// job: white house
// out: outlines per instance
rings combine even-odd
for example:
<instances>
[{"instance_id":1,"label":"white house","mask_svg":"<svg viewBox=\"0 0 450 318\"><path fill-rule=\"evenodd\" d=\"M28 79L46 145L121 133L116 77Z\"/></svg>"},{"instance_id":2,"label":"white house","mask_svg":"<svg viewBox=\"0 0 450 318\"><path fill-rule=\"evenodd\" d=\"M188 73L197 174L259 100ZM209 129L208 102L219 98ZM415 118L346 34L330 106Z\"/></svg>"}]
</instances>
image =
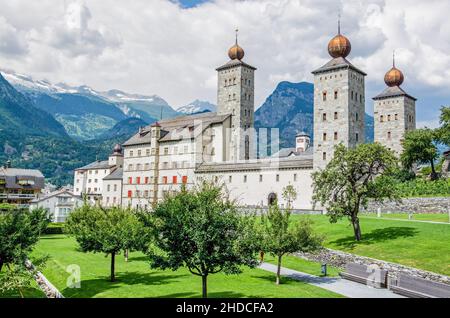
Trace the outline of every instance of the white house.
<instances>
[{"instance_id":1,"label":"white house","mask_svg":"<svg viewBox=\"0 0 450 318\"><path fill-rule=\"evenodd\" d=\"M70 190L66 189L62 189L46 195L34 200L30 204L30 209L42 208L45 209L52 218L52 222L65 222L70 213L76 208L82 205L83 201L80 197L73 194Z\"/></svg>"}]
</instances>

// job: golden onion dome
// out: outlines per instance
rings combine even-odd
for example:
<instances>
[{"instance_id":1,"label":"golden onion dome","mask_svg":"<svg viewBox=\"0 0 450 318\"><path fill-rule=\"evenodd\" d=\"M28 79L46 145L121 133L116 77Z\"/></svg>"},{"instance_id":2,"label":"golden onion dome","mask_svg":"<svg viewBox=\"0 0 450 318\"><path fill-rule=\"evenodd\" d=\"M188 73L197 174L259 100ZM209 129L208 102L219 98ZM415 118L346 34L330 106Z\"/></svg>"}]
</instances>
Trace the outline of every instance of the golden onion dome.
<instances>
[{"instance_id":1,"label":"golden onion dome","mask_svg":"<svg viewBox=\"0 0 450 318\"><path fill-rule=\"evenodd\" d=\"M386 84L390 87L399 86L403 83L404 79L404 75L403 74L400 70L396 68L395 61L395 50L393 53L393 65L391 69L385 74L384 80Z\"/></svg>"},{"instance_id":2,"label":"golden onion dome","mask_svg":"<svg viewBox=\"0 0 450 318\"><path fill-rule=\"evenodd\" d=\"M241 60L244 58L245 52L237 43L229 49L228 54L231 60L236 60L234 59Z\"/></svg>"},{"instance_id":3,"label":"golden onion dome","mask_svg":"<svg viewBox=\"0 0 450 318\"><path fill-rule=\"evenodd\" d=\"M350 54L351 50L351 44L349 40L344 36L340 34L339 34L332 39L331 39L328 45L328 51L330 55L334 58L342 57L344 58L348 56Z\"/></svg>"}]
</instances>

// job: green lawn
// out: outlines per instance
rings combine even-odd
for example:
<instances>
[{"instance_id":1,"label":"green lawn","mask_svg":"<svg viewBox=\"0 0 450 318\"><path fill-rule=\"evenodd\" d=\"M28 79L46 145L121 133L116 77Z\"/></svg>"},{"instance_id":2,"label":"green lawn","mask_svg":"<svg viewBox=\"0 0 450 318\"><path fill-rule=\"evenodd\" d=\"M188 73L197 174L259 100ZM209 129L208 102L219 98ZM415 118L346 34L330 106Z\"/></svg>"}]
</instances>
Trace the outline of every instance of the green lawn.
<instances>
[{"instance_id":1,"label":"green lawn","mask_svg":"<svg viewBox=\"0 0 450 318\"><path fill-rule=\"evenodd\" d=\"M310 274L318 276L323 276L321 273L321 264L316 262L309 261L292 255L285 255L282 259L282 267L288 268ZM337 277L340 270L338 268L331 266L327 266L327 276L333 277ZM269 255L265 255L264 260L265 262L277 265L277 259Z\"/></svg>"},{"instance_id":2,"label":"green lawn","mask_svg":"<svg viewBox=\"0 0 450 318\"><path fill-rule=\"evenodd\" d=\"M412 220L423 221L431 221L449 223L449 214L447 213L434 213L430 214L424 213L414 213L412 219ZM404 213L382 213L381 217L383 218L402 219L408 220L408 214ZM369 214L363 214L362 216L366 217L377 218L377 215L373 213Z\"/></svg>"},{"instance_id":3,"label":"green lawn","mask_svg":"<svg viewBox=\"0 0 450 318\"><path fill-rule=\"evenodd\" d=\"M63 235L50 235L42 238L34 251L34 255L48 254L50 257L43 272L46 277L67 297L82 297L86 298L99 297L201 297L201 277L194 276L184 269L176 271L156 271L149 268L147 259L142 253L131 253L129 263L125 262L122 256L118 256L116 267L117 282L113 283L108 281L109 275L110 258L106 258L103 254L83 253L77 250L77 244L73 239ZM209 297L292 297L296 298L311 297L341 297L341 296L323 289L304 283L285 278L282 285L276 287L274 274L258 269L246 269L243 274L229 276L222 274L217 274L210 276L208 284ZM81 289L72 289L65 287L69 275L66 271L67 265L77 264L81 269Z\"/></svg>"},{"instance_id":4,"label":"green lawn","mask_svg":"<svg viewBox=\"0 0 450 318\"><path fill-rule=\"evenodd\" d=\"M314 222L313 226L317 231L325 236L325 246L329 248L402 264L447 275L450 275L450 226L446 224L437 224L417 222L408 222L364 217L360 219L362 231L362 242L355 242L352 227L347 219L343 219L335 224L330 224L327 216L317 215L296 215L292 218L310 218Z\"/></svg>"}]
</instances>

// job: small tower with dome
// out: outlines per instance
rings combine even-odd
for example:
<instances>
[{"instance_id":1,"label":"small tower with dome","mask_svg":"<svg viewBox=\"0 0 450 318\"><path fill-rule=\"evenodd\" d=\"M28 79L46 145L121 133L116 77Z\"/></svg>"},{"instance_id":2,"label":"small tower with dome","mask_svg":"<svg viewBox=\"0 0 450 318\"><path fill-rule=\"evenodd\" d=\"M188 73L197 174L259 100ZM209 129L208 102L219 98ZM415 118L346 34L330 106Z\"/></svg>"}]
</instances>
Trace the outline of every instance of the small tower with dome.
<instances>
[{"instance_id":1,"label":"small tower with dome","mask_svg":"<svg viewBox=\"0 0 450 318\"><path fill-rule=\"evenodd\" d=\"M248 159L253 156L253 137L251 131L254 126L254 92L255 72L256 68L248 64L243 61L245 54L244 50L238 43L238 30L236 30L236 39L235 43L228 51L229 61L225 64L216 69L218 73L218 88L217 115L231 115L231 129L229 138L230 142L227 156L231 161Z\"/></svg>"},{"instance_id":2,"label":"small tower with dome","mask_svg":"<svg viewBox=\"0 0 450 318\"><path fill-rule=\"evenodd\" d=\"M374 141L378 142L395 151L399 156L403 150L402 144L406 132L416 129L416 109L415 105L416 99L404 91L401 87L404 81L404 75L396 66L394 53L392 67L385 75L384 80L387 86L383 92L373 98L374 102Z\"/></svg>"},{"instance_id":3,"label":"small tower with dome","mask_svg":"<svg viewBox=\"0 0 450 318\"><path fill-rule=\"evenodd\" d=\"M120 144L116 144L111 155L110 154L108 162L110 166L115 166L122 167L123 165L123 161L124 159L122 146Z\"/></svg>"},{"instance_id":4,"label":"small tower with dome","mask_svg":"<svg viewBox=\"0 0 450 318\"><path fill-rule=\"evenodd\" d=\"M339 18L337 35L328 42L328 52L332 59L320 68L312 72L314 76L314 150L314 170L323 169L333 157L335 146L341 143L350 148L365 142L365 73L346 60L351 51L351 44L348 38L341 34L340 20Z\"/></svg>"}]
</instances>

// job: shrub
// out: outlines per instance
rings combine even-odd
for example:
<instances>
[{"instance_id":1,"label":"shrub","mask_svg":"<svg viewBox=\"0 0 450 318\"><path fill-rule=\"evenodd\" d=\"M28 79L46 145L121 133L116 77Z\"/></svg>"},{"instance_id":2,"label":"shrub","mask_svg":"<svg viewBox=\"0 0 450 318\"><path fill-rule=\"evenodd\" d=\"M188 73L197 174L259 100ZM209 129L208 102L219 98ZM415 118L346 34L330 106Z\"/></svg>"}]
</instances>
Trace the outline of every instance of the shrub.
<instances>
[{"instance_id":1,"label":"shrub","mask_svg":"<svg viewBox=\"0 0 450 318\"><path fill-rule=\"evenodd\" d=\"M44 234L62 234L64 233L65 223L50 223L44 231Z\"/></svg>"},{"instance_id":2,"label":"shrub","mask_svg":"<svg viewBox=\"0 0 450 318\"><path fill-rule=\"evenodd\" d=\"M434 181L427 180L419 178L404 182L398 183L397 188L399 191L401 197L434 196L450 196L450 179L441 179Z\"/></svg>"}]
</instances>

